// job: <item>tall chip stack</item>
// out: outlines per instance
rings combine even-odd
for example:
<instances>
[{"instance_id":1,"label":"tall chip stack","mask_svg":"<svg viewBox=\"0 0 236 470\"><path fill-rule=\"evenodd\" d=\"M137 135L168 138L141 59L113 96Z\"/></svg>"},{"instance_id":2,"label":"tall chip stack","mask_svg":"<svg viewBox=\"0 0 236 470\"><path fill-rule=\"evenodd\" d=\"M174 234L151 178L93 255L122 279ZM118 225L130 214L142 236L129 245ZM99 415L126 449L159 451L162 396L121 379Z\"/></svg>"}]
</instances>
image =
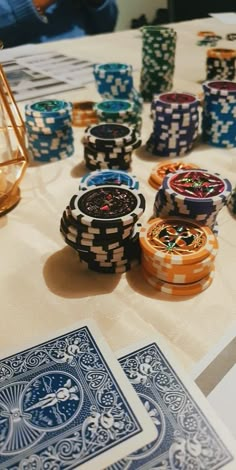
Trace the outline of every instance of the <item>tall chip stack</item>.
<instances>
[{"instance_id":1,"label":"tall chip stack","mask_svg":"<svg viewBox=\"0 0 236 470\"><path fill-rule=\"evenodd\" d=\"M234 82L223 80L217 80L213 81L208 81L203 83L203 89L204 95L203 100L202 123L202 137L203 141L211 145L224 148L232 148L236 146L236 83Z\"/></svg>"},{"instance_id":2,"label":"tall chip stack","mask_svg":"<svg viewBox=\"0 0 236 470\"><path fill-rule=\"evenodd\" d=\"M84 158L87 168L91 170L105 169L122 170L129 170L132 160L132 152L141 145L141 140L133 128L124 124L112 123L101 123L96 125L90 126L85 130L83 138L84 148Z\"/></svg>"},{"instance_id":3,"label":"tall chip stack","mask_svg":"<svg viewBox=\"0 0 236 470\"><path fill-rule=\"evenodd\" d=\"M175 58L177 34L172 28L166 28L168 27L146 25L141 28L142 36L142 65L140 79L140 91L144 101L151 102L154 94L169 91L172 89L175 66Z\"/></svg>"},{"instance_id":4,"label":"tall chip stack","mask_svg":"<svg viewBox=\"0 0 236 470\"><path fill-rule=\"evenodd\" d=\"M140 234L141 260L143 274L146 281L159 292L176 296L192 296L198 294L206 289L211 285L214 275L214 262L218 249L218 243L216 238L209 227L204 227L192 220L175 217L170 217L166 218L155 218L141 228Z\"/></svg>"},{"instance_id":5,"label":"tall chip stack","mask_svg":"<svg viewBox=\"0 0 236 470\"><path fill-rule=\"evenodd\" d=\"M153 155L163 157L173 157L182 156L191 150L198 135L199 119L199 110L198 112L199 101L196 95L186 93L168 92L157 95L153 95L152 104L151 106L153 119L153 130L146 144L146 149Z\"/></svg>"},{"instance_id":6,"label":"tall chip stack","mask_svg":"<svg viewBox=\"0 0 236 470\"><path fill-rule=\"evenodd\" d=\"M39 162L52 162L70 157L74 152L72 121L72 105L71 103L60 100L49 99L32 103L25 106L25 122L29 153L30 153L32 160Z\"/></svg>"},{"instance_id":7,"label":"tall chip stack","mask_svg":"<svg viewBox=\"0 0 236 470\"><path fill-rule=\"evenodd\" d=\"M206 68L206 80L234 80L236 72L236 50L230 49L212 48L207 51Z\"/></svg>"},{"instance_id":8,"label":"tall chip stack","mask_svg":"<svg viewBox=\"0 0 236 470\"><path fill-rule=\"evenodd\" d=\"M88 269L102 273L122 273L127 271L140 261L139 230L139 220L145 209L145 201L144 197L138 190L130 188L126 185L111 185L95 186L90 185L88 189L81 190L72 197L61 218L60 225L60 231L65 242L74 249L78 253L80 260Z\"/></svg>"},{"instance_id":9,"label":"tall chip stack","mask_svg":"<svg viewBox=\"0 0 236 470\"><path fill-rule=\"evenodd\" d=\"M210 227L214 231L218 232L217 223L217 217L221 209L226 206L232 190L232 186L229 180L221 177L217 172L213 174L201 169L194 169L190 170L182 170L178 171L174 174L168 174L163 180L162 185L156 195L154 206L154 210L153 217L159 217L176 216L185 217L192 219L203 225Z\"/></svg>"}]
</instances>

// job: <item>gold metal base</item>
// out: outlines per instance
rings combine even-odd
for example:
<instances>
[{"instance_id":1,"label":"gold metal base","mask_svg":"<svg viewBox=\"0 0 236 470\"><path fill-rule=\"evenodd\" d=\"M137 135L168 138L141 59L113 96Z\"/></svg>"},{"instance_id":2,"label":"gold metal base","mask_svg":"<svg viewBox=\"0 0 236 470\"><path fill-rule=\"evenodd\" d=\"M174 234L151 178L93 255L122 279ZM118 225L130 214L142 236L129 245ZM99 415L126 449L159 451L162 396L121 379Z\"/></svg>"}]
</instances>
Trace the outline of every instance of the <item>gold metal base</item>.
<instances>
[{"instance_id":1,"label":"gold metal base","mask_svg":"<svg viewBox=\"0 0 236 470\"><path fill-rule=\"evenodd\" d=\"M20 189L18 188L13 192L11 192L7 194L2 198L0 198L0 217L4 215L13 209L19 202L21 197L20 194Z\"/></svg>"}]
</instances>

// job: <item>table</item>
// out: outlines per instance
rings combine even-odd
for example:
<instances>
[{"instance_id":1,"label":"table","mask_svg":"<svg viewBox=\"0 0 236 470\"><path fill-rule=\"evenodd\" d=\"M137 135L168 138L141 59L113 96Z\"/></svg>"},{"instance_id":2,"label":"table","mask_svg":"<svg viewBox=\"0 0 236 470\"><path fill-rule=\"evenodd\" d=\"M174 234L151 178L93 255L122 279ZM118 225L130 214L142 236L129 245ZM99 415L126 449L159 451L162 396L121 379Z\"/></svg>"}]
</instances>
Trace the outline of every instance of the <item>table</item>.
<instances>
[{"instance_id":1,"label":"table","mask_svg":"<svg viewBox=\"0 0 236 470\"><path fill-rule=\"evenodd\" d=\"M1 263L0 276L1 307L0 326L0 348L2 356L7 351L15 352L26 344L32 344L42 336L55 336L58 329L73 328L74 323L87 317L95 320L111 347L114 351L157 331L163 336L176 356L188 371L213 347L236 317L235 259L236 237L236 223L226 207L219 213L219 250L216 260L216 271L213 283L206 291L194 297L180 298L160 294L145 282L139 266L124 275L102 275L82 268L75 252L63 242L59 231L60 217L71 197L77 190L80 177L88 172L83 162L83 149L80 140L84 129L74 128L76 150L73 156L65 160L40 166L29 167L21 185L21 201L15 209L0 219L0 259ZM233 47L224 38L231 28L213 19L205 19L172 25L178 33L175 77L174 86L176 90L198 93L202 90L201 81L205 79L206 48L197 46L197 31L210 29L223 37L219 44L222 47ZM118 61L133 64L135 85L138 89L141 63L141 36L139 31L131 30L81 39L38 45L39 50L46 49L103 62ZM191 153L183 158L231 180L234 186L236 182L236 148L228 150L203 145L199 142ZM148 185L148 178L151 170L159 160L140 149L133 154L132 173L138 177L141 189L146 199L146 210L142 220L143 224L151 216L155 190ZM85 89L68 92L54 96L74 101L90 99L100 100L94 83ZM142 137L144 144L150 134L153 125L149 115L149 105L145 104ZM19 108L23 113L24 103L19 103Z\"/></svg>"}]
</instances>

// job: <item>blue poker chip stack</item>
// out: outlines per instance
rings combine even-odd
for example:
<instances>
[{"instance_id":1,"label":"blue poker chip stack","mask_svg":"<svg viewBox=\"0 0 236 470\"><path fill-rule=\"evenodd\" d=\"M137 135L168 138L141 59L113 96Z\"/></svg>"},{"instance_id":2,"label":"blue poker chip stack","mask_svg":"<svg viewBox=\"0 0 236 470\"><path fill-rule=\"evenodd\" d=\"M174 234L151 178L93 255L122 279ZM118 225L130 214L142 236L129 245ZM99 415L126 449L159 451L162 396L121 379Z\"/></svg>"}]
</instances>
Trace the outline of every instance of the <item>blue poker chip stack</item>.
<instances>
[{"instance_id":1,"label":"blue poker chip stack","mask_svg":"<svg viewBox=\"0 0 236 470\"><path fill-rule=\"evenodd\" d=\"M131 189L139 189L139 183L135 175L132 175L120 170L97 170L85 175L81 178L79 186L79 190L87 189L91 186L116 185L127 185Z\"/></svg>"},{"instance_id":2,"label":"blue poker chip stack","mask_svg":"<svg viewBox=\"0 0 236 470\"><path fill-rule=\"evenodd\" d=\"M200 169L195 169L191 170L182 170L178 171L174 174L171 173L164 178L162 185L156 195L154 205L154 217L160 217L175 216L187 217L195 220L200 223L209 227L216 233L218 233L218 228L216 219L221 209L227 204L232 188L231 184L228 179L223 178L217 173L210 173L206 170Z\"/></svg>"},{"instance_id":3,"label":"blue poker chip stack","mask_svg":"<svg viewBox=\"0 0 236 470\"><path fill-rule=\"evenodd\" d=\"M146 144L146 149L155 156L166 157L173 157L182 156L191 150L198 135L199 119L199 99L194 95L186 93L167 92L159 95L154 95L151 106L151 112L153 119L153 130Z\"/></svg>"},{"instance_id":4,"label":"blue poker chip stack","mask_svg":"<svg viewBox=\"0 0 236 470\"><path fill-rule=\"evenodd\" d=\"M88 169L92 170L106 169L121 170L125 171L129 169L132 161L132 152L141 145L141 140L133 128L124 124L112 123L101 123L96 125L90 126L85 130L83 138L84 148L84 157L85 163Z\"/></svg>"},{"instance_id":5,"label":"blue poker chip stack","mask_svg":"<svg viewBox=\"0 0 236 470\"><path fill-rule=\"evenodd\" d=\"M32 103L25 106L25 125L29 152L33 160L39 162L51 162L67 158L72 155L74 151L72 123L72 107L71 103L60 100L54 100L50 99Z\"/></svg>"},{"instance_id":6,"label":"blue poker chip stack","mask_svg":"<svg viewBox=\"0 0 236 470\"><path fill-rule=\"evenodd\" d=\"M94 109L98 118L100 122L113 123L117 123L126 124L131 127L133 127L136 132L140 134L141 130L142 123L142 119L140 114L138 110L133 101L128 100L116 99L110 99L99 102L94 105Z\"/></svg>"},{"instance_id":7,"label":"blue poker chip stack","mask_svg":"<svg viewBox=\"0 0 236 470\"><path fill-rule=\"evenodd\" d=\"M82 189L72 197L68 205L62 215L60 222L60 231L64 241L78 253L81 262L89 269L103 273L122 273L127 271L140 261L139 233L141 225L139 220L145 209L145 201L144 196L135 189L131 189L126 185L108 185L98 186L92 185L86 189Z\"/></svg>"},{"instance_id":8,"label":"blue poker chip stack","mask_svg":"<svg viewBox=\"0 0 236 470\"><path fill-rule=\"evenodd\" d=\"M203 141L211 145L224 148L232 148L236 146L236 83L226 80L217 80L213 81L208 81L203 84L204 97L203 100L202 123L202 137Z\"/></svg>"},{"instance_id":9,"label":"blue poker chip stack","mask_svg":"<svg viewBox=\"0 0 236 470\"><path fill-rule=\"evenodd\" d=\"M133 70L131 65L122 63L114 63L110 62L112 63L96 64L94 67L94 76L97 87L98 92L104 100L118 99L123 100L128 100L134 103L136 113L140 114L142 110L143 101L141 96L139 92L135 89L133 82Z\"/></svg>"}]
</instances>

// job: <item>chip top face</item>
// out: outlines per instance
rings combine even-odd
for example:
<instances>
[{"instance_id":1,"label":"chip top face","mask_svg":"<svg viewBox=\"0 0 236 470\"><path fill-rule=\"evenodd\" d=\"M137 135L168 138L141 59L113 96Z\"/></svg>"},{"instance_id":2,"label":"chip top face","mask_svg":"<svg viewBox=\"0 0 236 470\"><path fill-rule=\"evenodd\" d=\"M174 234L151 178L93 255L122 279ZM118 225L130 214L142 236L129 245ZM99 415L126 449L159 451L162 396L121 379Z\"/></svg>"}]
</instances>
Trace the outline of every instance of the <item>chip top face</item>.
<instances>
[{"instance_id":1,"label":"chip top face","mask_svg":"<svg viewBox=\"0 0 236 470\"><path fill-rule=\"evenodd\" d=\"M82 102L77 102L73 103L73 109L78 110L84 111L93 110L93 108L95 104L95 102L91 101L80 101Z\"/></svg>"},{"instance_id":2,"label":"chip top face","mask_svg":"<svg viewBox=\"0 0 236 470\"><path fill-rule=\"evenodd\" d=\"M101 69L108 72L118 71L122 70L122 71L126 70L130 68L131 67L126 64L120 63L113 62L115 63L106 63L99 66L99 69Z\"/></svg>"},{"instance_id":3,"label":"chip top face","mask_svg":"<svg viewBox=\"0 0 236 470\"><path fill-rule=\"evenodd\" d=\"M225 187L224 181L219 177L203 171L188 170L190 171L185 171L175 174L171 177L169 181L169 185L173 190L182 195L187 197L196 198L210 198L218 195L224 191Z\"/></svg>"},{"instance_id":4,"label":"chip top face","mask_svg":"<svg viewBox=\"0 0 236 470\"><path fill-rule=\"evenodd\" d=\"M219 90L223 90L234 91L236 92L236 83L235 83L228 81L213 81L208 83L208 87Z\"/></svg>"},{"instance_id":5,"label":"chip top face","mask_svg":"<svg viewBox=\"0 0 236 470\"><path fill-rule=\"evenodd\" d=\"M132 104L130 102L123 100L108 100L98 104L97 107L100 111L112 112L127 111L131 109L132 108Z\"/></svg>"},{"instance_id":6,"label":"chip top face","mask_svg":"<svg viewBox=\"0 0 236 470\"><path fill-rule=\"evenodd\" d=\"M113 123L115 124L98 124L97 126L91 127L89 131L92 136L99 139L109 139L109 140L113 139L124 138L130 135L130 129L126 126Z\"/></svg>"},{"instance_id":7,"label":"chip top face","mask_svg":"<svg viewBox=\"0 0 236 470\"><path fill-rule=\"evenodd\" d=\"M152 225L148 231L147 236L148 241L155 250L168 254L179 255L188 255L194 253L206 245L207 239L206 235L199 225L198 226L193 223L175 220L170 221L166 220L166 221L163 220L158 223Z\"/></svg>"},{"instance_id":8,"label":"chip top face","mask_svg":"<svg viewBox=\"0 0 236 470\"><path fill-rule=\"evenodd\" d=\"M181 103L179 104L186 103L192 103L196 101L196 97L192 96L194 95L183 93L164 93L166 94L161 94L159 97L160 100L165 102L168 103Z\"/></svg>"},{"instance_id":9,"label":"chip top face","mask_svg":"<svg viewBox=\"0 0 236 470\"><path fill-rule=\"evenodd\" d=\"M165 176L169 173L175 173L180 170L188 170L193 168L197 168L197 166L193 164L189 164L181 162L170 162L172 163L168 163L160 165L156 168L156 173L159 175L164 177Z\"/></svg>"},{"instance_id":10,"label":"chip top face","mask_svg":"<svg viewBox=\"0 0 236 470\"><path fill-rule=\"evenodd\" d=\"M129 214L133 212L137 206L137 198L133 192L127 189L119 187L107 186L86 191L79 199L79 209L85 214L92 218L109 219L120 218Z\"/></svg>"},{"instance_id":11,"label":"chip top face","mask_svg":"<svg viewBox=\"0 0 236 470\"><path fill-rule=\"evenodd\" d=\"M65 104L63 101L57 100L43 100L45 101L40 101L35 103L31 105L31 109L35 111L42 112L57 112L65 108Z\"/></svg>"}]
</instances>

